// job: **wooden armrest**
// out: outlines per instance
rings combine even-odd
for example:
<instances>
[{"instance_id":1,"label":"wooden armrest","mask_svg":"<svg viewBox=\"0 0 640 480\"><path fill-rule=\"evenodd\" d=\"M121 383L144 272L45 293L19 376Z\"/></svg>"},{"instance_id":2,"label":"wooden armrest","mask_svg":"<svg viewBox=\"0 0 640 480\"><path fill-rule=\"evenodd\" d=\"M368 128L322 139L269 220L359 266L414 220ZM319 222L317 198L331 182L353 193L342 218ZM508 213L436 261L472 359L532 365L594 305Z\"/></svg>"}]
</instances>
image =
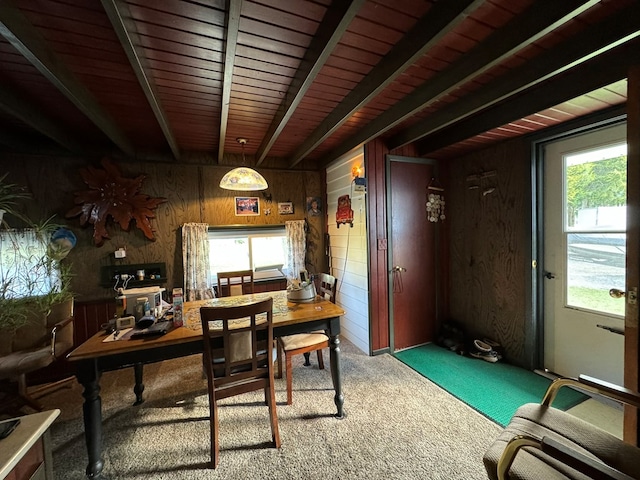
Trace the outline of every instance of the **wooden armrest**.
<instances>
[{"instance_id":1,"label":"wooden armrest","mask_svg":"<svg viewBox=\"0 0 640 480\"><path fill-rule=\"evenodd\" d=\"M585 375L580 375L579 379L569 378L559 378L553 381L547 390L542 400L541 404L550 407L561 387L569 386L589 392L596 393L611 398L620 402L640 408L640 393L634 391L620 386Z\"/></svg>"},{"instance_id":2,"label":"wooden armrest","mask_svg":"<svg viewBox=\"0 0 640 480\"><path fill-rule=\"evenodd\" d=\"M53 329L57 329L57 330L61 329L70 323L73 322L74 318L75 317L71 316L61 321L56 323L52 328Z\"/></svg>"},{"instance_id":3,"label":"wooden armrest","mask_svg":"<svg viewBox=\"0 0 640 480\"><path fill-rule=\"evenodd\" d=\"M581 384L588 385L594 388L596 388L601 392L605 392L624 403L640 408L640 393L593 377L585 375L580 375L579 380Z\"/></svg>"},{"instance_id":4,"label":"wooden armrest","mask_svg":"<svg viewBox=\"0 0 640 480\"><path fill-rule=\"evenodd\" d=\"M563 444L549 437L542 437L541 446L542 451L563 463L578 471L594 479L632 480L633 478L607 465L570 448Z\"/></svg>"},{"instance_id":5,"label":"wooden armrest","mask_svg":"<svg viewBox=\"0 0 640 480\"><path fill-rule=\"evenodd\" d=\"M509 471L513 463L518 452L525 447L530 447L538 449L566 465L596 480L634 480L633 478L621 472L610 466L596 460L568 447L565 445L549 437L543 437L541 440L532 436L526 435L517 435L508 442L498 462L497 469L498 480L509 480Z\"/></svg>"}]
</instances>

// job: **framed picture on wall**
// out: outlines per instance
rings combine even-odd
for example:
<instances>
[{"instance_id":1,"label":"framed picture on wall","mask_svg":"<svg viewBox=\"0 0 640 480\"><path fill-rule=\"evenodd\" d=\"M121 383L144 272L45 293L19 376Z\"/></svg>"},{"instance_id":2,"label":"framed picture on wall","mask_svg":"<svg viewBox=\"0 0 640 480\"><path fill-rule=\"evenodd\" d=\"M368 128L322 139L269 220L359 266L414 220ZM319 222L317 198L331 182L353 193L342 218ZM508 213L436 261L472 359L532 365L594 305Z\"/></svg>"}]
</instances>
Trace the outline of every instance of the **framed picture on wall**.
<instances>
[{"instance_id":1,"label":"framed picture on wall","mask_svg":"<svg viewBox=\"0 0 640 480\"><path fill-rule=\"evenodd\" d=\"M306 201L307 205L307 214L310 216L320 216L322 213L322 208L321 199L318 197L307 197Z\"/></svg>"},{"instance_id":2,"label":"framed picture on wall","mask_svg":"<svg viewBox=\"0 0 640 480\"><path fill-rule=\"evenodd\" d=\"M294 212L293 202L282 202L278 203L278 212L280 215L284 215L293 214Z\"/></svg>"},{"instance_id":3,"label":"framed picture on wall","mask_svg":"<svg viewBox=\"0 0 640 480\"><path fill-rule=\"evenodd\" d=\"M235 216L255 216L260 215L259 198L257 197L235 197Z\"/></svg>"}]
</instances>

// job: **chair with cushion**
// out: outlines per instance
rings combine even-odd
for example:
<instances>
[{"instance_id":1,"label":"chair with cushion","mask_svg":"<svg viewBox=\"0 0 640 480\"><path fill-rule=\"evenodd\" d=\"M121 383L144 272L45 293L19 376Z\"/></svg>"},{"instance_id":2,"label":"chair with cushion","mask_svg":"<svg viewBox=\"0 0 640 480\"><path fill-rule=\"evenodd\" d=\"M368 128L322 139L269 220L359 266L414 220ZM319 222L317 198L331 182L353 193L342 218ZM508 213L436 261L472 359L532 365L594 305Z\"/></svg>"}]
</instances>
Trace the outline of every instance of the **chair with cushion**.
<instances>
[{"instance_id":1,"label":"chair with cushion","mask_svg":"<svg viewBox=\"0 0 640 480\"><path fill-rule=\"evenodd\" d=\"M201 307L200 311L204 344L203 361L207 377L210 413L211 449L211 461L214 469L219 463L218 417L217 400L257 390L264 390L265 400L269 410L273 445L280 449L280 441L275 396L273 363L273 330L272 317L273 299L269 298L259 302L237 306L223 307Z\"/></svg>"},{"instance_id":2,"label":"chair with cushion","mask_svg":"<svg viewBox=\"0 0 640 480\"><path fill-rule=\"evenodd\" d=\"M254 293L254 272L251 270L244 270L240 271L217 272L217 287L218 297L222 297L240 295L247 293Z\"/></svg>"},{"instance_id":3,"label":"chair with cushion","mask_svg":"<svg viewBox=\"0 0 640 480\"><path fill-rule=\"evenodd\" d=\"M640 393L587 376L581 375L578 379L560 378L552 382L540 404L534 403L525 404L518 409L505 429L485 453L483 461L490 480L517 479L595 479L640 479L640 449L593 425L566 412L551 406L559 389L565 385L597 394L639 408L640 404Z\"/></svg>"},{"instance_id":4,"label":"chair with cushion","mask_svg":"<svg viewBox=\"0 0 640 480\"><path fill-rule=\"evenodd\" d=\"M281 337L278 338L278 355L277 359L278 367L278 378L282 378L282 353L284 353L285 359L286 380L287 386L287 404L292 404L292 357L300 354L304 354L305 358L304 366L310 366L310 353L316 350L318 361L318 369L324 369L322 349L329 347L329 337L325 332L315 331L314 332L304 333ZM335 303L337 280L334 276L324 273L320 273L318 279L318 295L327 300Z\"/></svg>"},{"instance_id":5,"label":"chair with cushion","mask_svg":"<svg viewBox=\"0 0 640 480\"><path fill-rule=\"evenodd\" d=\"M44 331L44 335L40 340L36 341L21 333L21 330L29 330L30 324L18 330L16 338L13 343L15 348L0 357L0 380L16 381L17 385L17 397L11 403L16 405L17 412L24 404L39 412L43 408L35 398L27 392L26 375L46 367L68 352L74 346L73 331L73 317L69 317L54 324L50 324ZM46 385L40 389L41 392L54 385ZM5 408L10 409L9 403L5 402Z\"/></svg>"}]
</instances>

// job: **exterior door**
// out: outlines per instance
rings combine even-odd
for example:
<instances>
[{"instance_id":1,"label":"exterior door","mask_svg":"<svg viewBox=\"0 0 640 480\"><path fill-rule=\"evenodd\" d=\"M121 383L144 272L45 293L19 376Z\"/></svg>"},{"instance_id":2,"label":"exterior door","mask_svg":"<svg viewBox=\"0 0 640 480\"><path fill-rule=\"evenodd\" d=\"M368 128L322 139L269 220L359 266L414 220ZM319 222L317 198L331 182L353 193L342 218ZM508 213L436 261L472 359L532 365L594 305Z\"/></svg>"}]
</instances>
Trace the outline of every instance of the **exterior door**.
<instances>
[{"instance_id":1,"label":"exterior door","mask_svg":"<svg viewBox=\"0 0 640 480\"><path fill-rule=\"evenodd\" d=\"M548 144L545 150L544 216L545 220L545 280L544 367L555 373L576 377L581 374L587 374L619 385L623 384L625 297L611 298L610 289L625 291L626 227L626 124Z\"/></svg>"},{"instance_id":2,"label":"exterior door","mask_svg":"<svg viewBox=\"0 0 640 480\"><path fill-rule=\"evenodd\" d=\"M389 301L391 314L392 350L396 351L433 341L435 336L436 300L435 224L427 219L426 205L427 189L433 176L433 165L425 164L423 159L408 159L404 157L390 157L389 166L390 219L389 223L391 230L388 236L391 241L389 263Z\"/></svg>"}]
</instances>

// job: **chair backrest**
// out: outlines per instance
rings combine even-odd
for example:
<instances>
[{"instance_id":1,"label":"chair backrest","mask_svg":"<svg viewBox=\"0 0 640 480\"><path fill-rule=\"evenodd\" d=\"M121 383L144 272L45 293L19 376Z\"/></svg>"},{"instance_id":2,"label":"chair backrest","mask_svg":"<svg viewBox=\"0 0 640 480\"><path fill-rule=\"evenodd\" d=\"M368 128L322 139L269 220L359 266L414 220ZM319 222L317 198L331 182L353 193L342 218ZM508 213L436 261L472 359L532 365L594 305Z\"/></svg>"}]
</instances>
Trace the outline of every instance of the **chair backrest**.
<instances>
[{"instance_id":1,"label":"chair backrest","mask_svg":"<svg viewBox=\"0 0 640 480\"><path fill-rule=\"evenodd\" d=\"M254 293L254 272L251 270L244 270L240 271L217 272L218 297L223 297L237 295L241 295L245 293Z\"/></svg>"},{"instance_id":2,"label":"chair backrest","mask_svg":"<svg viewBox=\"0 0 640 480\"><path fill-rule=\"evenodd\" d=\"M319 289L318 294L322 297L334 303L335 303L336 292L337 284L337 278L329 274L325 273L321 273L318 275L319 283Z\"/></svg>"},{"instance_id":3,"label":"chair backrest","mask_svg":"<svg viewBox=\"0 0 640 480\"><path fill-rule=\"evenodd\" d=\"M273 298L246 305L219 307L200 307L200 313L203 333L204 349L204 365L209 383L215 392L215 397L219 399L267 387L273 378L273 360L272 356L273 338L272 311Z\"/></svg>"}]
</instances>

